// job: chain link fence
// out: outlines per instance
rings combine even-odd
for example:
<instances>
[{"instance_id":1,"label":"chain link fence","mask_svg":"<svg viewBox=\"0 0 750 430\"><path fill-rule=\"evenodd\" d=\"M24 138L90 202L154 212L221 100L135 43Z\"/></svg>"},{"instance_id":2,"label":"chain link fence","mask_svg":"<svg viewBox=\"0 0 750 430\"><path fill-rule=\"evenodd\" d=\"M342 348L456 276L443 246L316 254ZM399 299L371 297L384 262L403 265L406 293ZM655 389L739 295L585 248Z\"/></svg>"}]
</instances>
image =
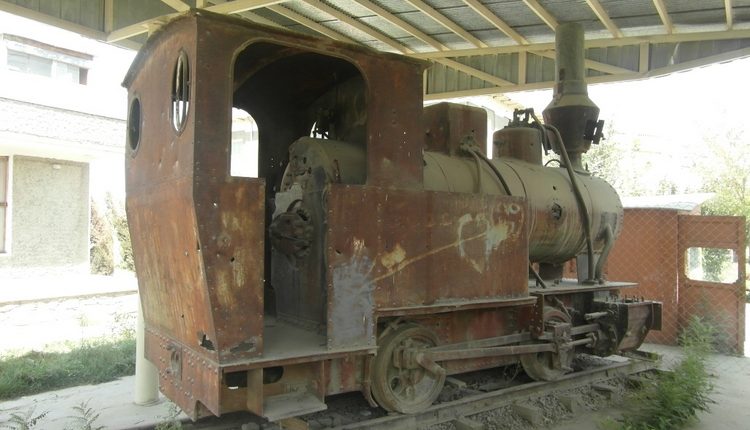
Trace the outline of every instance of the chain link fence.
<instances>
[{"instance_id":1,"label":"chain link fence","mask_svg":"<svg viewBox=\"0 0 750 430\"><path fill-rule=\"evenodd\" d=\"M674 209L626 209L622 233L611 253L607 265L607 279L614 281L629 281L638 283L638 287L621 291L621 295L640 297L663 302L662 330L650 332L647 342L671 345L677 344L680 331L696 315L716 328L715 346L720 352L742 354L744 345L746 289L747 285L744 218L740 217L690 215Z\"/></svg>"}]
</instances>

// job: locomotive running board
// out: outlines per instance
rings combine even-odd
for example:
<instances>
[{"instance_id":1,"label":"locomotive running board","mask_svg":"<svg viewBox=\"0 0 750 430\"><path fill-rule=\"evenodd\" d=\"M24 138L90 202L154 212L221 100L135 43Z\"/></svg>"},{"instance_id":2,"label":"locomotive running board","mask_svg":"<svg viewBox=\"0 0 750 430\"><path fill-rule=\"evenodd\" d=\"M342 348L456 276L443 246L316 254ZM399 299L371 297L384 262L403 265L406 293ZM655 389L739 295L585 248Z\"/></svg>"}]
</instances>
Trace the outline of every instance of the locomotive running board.
<instances>
[{"instance_id":1,"label":"locomotive running board","mask_svg":"<svg viewBox=\"0 0 750 430\"><path fill-rule=\"evenodd\" d=\"M637 287L638 283L626 282L606 282L603 284L585 284L579 283L574 280L564 279L558 283L551 283L547 284L547 288L543 288L536 285L534 281L530 279L529 286L529 294L534 296L543 295L552 295L606 291Z\"/></svg>"}]
</instances>

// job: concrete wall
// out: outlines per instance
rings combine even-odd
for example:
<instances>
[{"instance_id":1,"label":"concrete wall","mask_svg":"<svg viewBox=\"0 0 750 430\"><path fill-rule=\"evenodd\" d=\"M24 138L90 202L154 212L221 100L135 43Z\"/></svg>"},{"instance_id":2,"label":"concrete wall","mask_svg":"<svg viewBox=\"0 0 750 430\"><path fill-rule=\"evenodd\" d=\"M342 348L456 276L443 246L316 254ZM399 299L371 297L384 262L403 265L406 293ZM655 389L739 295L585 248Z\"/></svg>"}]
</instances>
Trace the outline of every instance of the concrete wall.
<instances>
[{"instance_id":1,"label":"concrete wall","mask_svg":"<svg viewBox=\"0 0 750 430\"><path fill-rule=\"evenodd\" d=\"M11 182L12 198L9 204L11 217L9 233L9 253L0 256L0 276L13 277L78 273L88 273L89 249L89 166L85 163L21 156L14 156L12 161Z\"/></svg>"}]
</instances>

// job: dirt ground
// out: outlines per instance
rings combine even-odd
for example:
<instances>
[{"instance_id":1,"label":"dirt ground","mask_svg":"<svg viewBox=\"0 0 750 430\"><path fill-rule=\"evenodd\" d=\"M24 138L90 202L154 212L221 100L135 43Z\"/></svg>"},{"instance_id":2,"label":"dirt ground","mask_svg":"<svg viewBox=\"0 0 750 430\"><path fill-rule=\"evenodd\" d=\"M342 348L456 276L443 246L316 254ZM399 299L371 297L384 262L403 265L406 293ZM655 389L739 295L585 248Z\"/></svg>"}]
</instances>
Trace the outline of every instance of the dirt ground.
<instances>
[{"instance_id":1,"label":"dirt ground","mask_svg":"<svg viewBox=\"0 0 750 430\"><path fill-rule=\"evenodd\" d=\"M64 350L70 345L80 344L84 340L107 337L116 337L125 332L134 330L138 305L138 294L133 292L109 296L102 296L83 298L67 298L11 304L0 304L0 326L14 335L5 338L0 346L0 355L18 354L33 350L41 351Z\"/></svg>"},{"instance_id":2,"label":"dirt ground","mask_svg":"<svg viewBox=\"0 0 750 430\"><path fill-rule=\"evenodd\" d=\"M714 389L710 396L715 403L710 406L709 412L698 413L698 420L690 425L686 429L695 430L750 429L750 408L746 405L750 395L750 358L721 355L712 355L709 364L709 370L712 374ZM549 428L557 430L600 430L603 422L608 419L616 419L621 416L622 410L617 404L600 410L582 413L571 419L561 421ZM646 344L641 349L660 354L664 357L662 361L662 366L667 369L680 359L681 355L679 348L650 344Z\"/></svg>"}]
</instances>

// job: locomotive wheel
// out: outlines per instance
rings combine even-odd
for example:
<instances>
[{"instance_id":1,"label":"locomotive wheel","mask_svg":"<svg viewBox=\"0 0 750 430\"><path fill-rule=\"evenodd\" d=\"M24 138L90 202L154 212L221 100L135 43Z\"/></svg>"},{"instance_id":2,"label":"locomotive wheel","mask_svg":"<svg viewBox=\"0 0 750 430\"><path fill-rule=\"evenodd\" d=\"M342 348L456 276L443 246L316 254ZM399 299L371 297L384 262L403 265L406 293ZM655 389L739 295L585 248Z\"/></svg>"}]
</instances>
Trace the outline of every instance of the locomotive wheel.
<instances>
[{"instance_id":1,"label":"locomotive wheel","mask_svg":"<svg viewBox=\"0 0 750 430\"><path fill-rule=\"evenodd\" d=\"M558 379L564 375L570 367L572 363L574 354L572 350L564 356L560 367L556 368L553 363L557 356L555 352L543 352L521 355L520 360L524 370L528 376L537 381L553 381ZM558 309L553 307L545 306L544 311L544 321L567 323L571 322L569 318L565 313Z\"/></svg>"},{"instance_id":2,"label":"locomotive wheel","mask_svg":"<svg viewBox=\"0 0 750 430\"><path fill-rule=\"evenodd\" d=\"M433 347L437 345L437 338L435 334L420 325L412 323L406 323L397 328L379 341L378 353L374 360L372 370L372 394L378 404L386 410L408 414L418 412L426 409L435 401L442 389L445 381L445 375L434 375L418 365L406 366L397 356L407 349L424 349Z\"/></svg>"}]
</instances>

